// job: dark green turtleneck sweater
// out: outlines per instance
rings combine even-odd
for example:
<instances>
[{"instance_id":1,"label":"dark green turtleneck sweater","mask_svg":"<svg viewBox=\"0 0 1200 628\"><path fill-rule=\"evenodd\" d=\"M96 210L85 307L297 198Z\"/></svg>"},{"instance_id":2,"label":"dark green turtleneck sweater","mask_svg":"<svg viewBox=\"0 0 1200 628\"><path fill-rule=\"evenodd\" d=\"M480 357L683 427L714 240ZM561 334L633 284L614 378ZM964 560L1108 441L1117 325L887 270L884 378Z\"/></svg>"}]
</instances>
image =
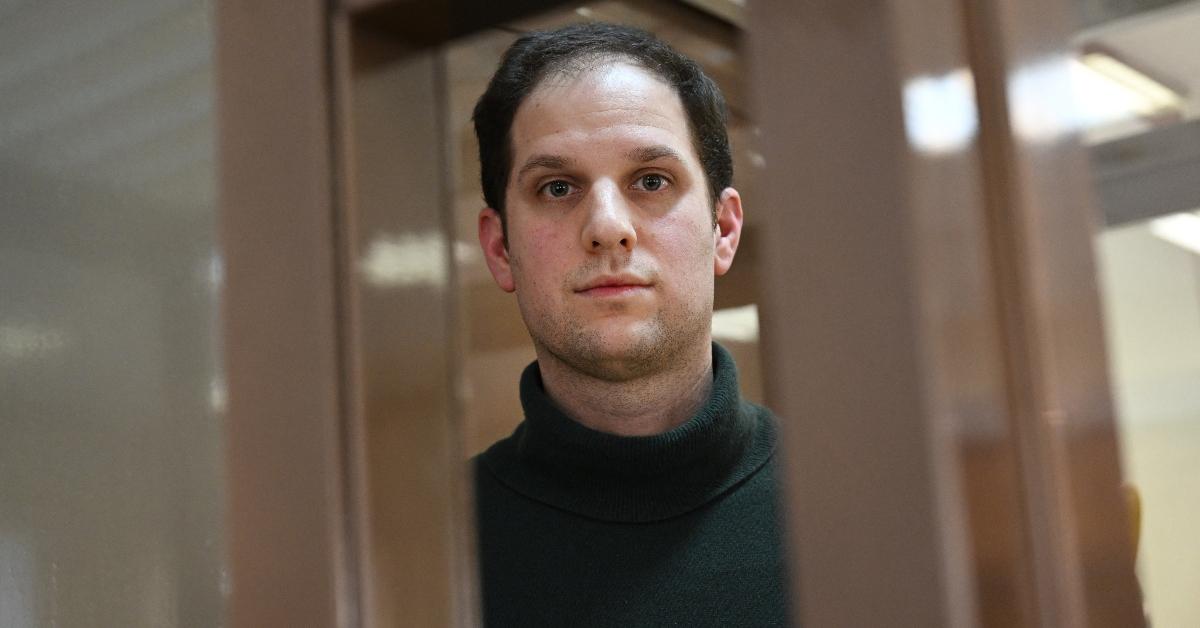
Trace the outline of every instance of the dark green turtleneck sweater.
<instances>
[{"instance_id":1,"label":"dark green turtleneck sweater","mask_svg":"<svg viewBox=\"0 0 1200 628\"><path fill-rule=\"evenodd\" d=\"M776 439L776 424L768 410L740 399L735 365L729 353L713 343L714 386L706 405L686 423L658 436L626 437L594 431L572 420L546 395L536 361L523 372L520 389L525 419L512 434L476 458L476 491L485 625L491 628L578 627L763 627L787 625L785 560L772 457Z\"/></svg>"}]
</instances>

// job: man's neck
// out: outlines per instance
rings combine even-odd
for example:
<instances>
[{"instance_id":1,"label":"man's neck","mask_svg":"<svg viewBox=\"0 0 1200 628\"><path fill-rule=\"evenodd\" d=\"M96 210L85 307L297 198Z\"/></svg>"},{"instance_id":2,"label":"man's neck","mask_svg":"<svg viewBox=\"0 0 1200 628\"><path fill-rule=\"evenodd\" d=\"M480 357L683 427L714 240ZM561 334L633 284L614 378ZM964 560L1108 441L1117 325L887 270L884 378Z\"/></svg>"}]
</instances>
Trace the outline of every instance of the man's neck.
<instances>
[{"instance_id":1,"label":"man's neck","mask_svg":"<svg viewBox=\"0 0 1200 628\"><path fill-rule=\"evenodd\" d=\"M587 427L603 432L625 436L645 436L663 433L686 422L707 400L711 393L713 382L711 343L706 343L689 355L674 361L672 368L626 381L615 382L601 379L578 371L544 351L538 350L538 363L546 392L570 417Z\"/></svg>"}]
</instances>

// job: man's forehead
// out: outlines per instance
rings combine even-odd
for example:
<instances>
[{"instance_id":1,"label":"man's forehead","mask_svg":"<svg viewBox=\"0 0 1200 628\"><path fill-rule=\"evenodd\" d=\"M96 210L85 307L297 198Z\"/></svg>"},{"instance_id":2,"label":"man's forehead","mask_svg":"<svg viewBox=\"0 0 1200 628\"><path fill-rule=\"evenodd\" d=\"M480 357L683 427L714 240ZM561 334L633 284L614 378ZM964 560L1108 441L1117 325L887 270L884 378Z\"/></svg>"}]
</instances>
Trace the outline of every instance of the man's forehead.
<instances>
[{"instance_id":1,"label":"man's forehead","mask_svg":"<svg viewBox=\"0 0 1200 628\"><path fill-rule=\"evenodd\" d=\"M653 73L639 66L620 59L616 59L552 82L544 80L525 98L516 111L510 134L515 167L519 173L527 162L550 166L553 159L568 159L572 157L561 147L573 140L585 142L587 150L599 149L594 143L608 138L620 139L620 155L635 162L670 157L683 161L691 146L690 125L681 100L675 89Z\"/></svg>"}]
</instances>

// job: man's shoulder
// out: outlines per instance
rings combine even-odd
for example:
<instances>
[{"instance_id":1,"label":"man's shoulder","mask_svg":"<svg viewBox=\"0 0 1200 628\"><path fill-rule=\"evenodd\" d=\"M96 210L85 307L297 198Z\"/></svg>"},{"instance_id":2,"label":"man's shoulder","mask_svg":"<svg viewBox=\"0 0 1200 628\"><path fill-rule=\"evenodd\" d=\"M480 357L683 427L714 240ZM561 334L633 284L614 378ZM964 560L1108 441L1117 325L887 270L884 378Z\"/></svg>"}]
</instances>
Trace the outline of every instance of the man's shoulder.
<instances>
[{"instance_id":1,"label":"man's shoulder","mask_svg":"<svg viewBox=\"0 0 1200 628\"><path fill-rule=\"evenodd\" d=\"M517 430L507 436L496 441L482 451L470 457L467 462L471 481L474 484L478 499L484 492L493 492L507 484L500 479L507 469L511 469L520 464L517 448L521 426L518 426Z\"/></svg>"},{"instance_id":2,"label":"man's shoulder","mask_svg":"<svg viewBox=\"0 0 1200 628\"><path fill-rule=\"evenodd\" d=\"M754 434L753 442L757 445L765 448L769 451L768 455L773 454L777 444L780 420L776 414L769 408L763 405L742 399L740 403L740 413L748 419Z\"/></svg>"}]
</instances>

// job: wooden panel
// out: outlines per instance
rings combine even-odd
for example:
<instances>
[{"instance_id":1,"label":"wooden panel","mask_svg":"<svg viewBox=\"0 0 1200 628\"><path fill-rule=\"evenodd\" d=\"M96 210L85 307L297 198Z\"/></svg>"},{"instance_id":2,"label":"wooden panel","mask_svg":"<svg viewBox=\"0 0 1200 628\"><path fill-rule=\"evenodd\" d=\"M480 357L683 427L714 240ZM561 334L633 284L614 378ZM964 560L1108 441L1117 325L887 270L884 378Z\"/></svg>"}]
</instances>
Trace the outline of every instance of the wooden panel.
<instances>
[{"instance_id":1,"label":"wooden panel","mask_svg":"<svg viewBox=\"0 0 1200 628\"><path fill-rule=\"evenodd\" d=\"M341 436L332 179L325 2L311 1L216 2L220 200L219 223L226 275L223 296L224 355L228 389L227 439L229 560L232 586L228 603L229 625L239 628L290 628L296 626L344 626L345 610L354 608L343 521Z\"/></svg>"}]
</instances>

